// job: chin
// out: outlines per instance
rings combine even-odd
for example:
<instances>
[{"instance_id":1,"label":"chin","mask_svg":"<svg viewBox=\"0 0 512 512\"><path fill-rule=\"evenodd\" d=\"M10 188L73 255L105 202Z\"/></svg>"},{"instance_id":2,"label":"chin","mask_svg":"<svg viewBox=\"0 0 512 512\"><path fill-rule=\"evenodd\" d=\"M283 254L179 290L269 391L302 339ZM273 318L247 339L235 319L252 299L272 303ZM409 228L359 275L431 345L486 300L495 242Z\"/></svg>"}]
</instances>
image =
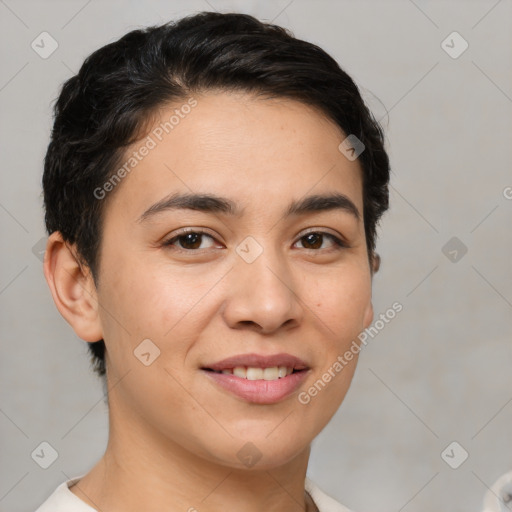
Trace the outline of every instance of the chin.
<instances>
[{"instance_id":1,"label":"chin","mask_svg":"<svg viewBox=\"0 0 512 512\"><path fill-rule=\"evenodd\" d=\"M285 465L308 450L312 439L308 438L301 439L297 434L286 431L281 436L271 434L267 437L268 433L262 434L261 429L257 435L226 439L226 443L221 446L217 442L209 452L211 461L235 469L241 469L253 471L274 469Z\"/></svg>"}]
</instances>

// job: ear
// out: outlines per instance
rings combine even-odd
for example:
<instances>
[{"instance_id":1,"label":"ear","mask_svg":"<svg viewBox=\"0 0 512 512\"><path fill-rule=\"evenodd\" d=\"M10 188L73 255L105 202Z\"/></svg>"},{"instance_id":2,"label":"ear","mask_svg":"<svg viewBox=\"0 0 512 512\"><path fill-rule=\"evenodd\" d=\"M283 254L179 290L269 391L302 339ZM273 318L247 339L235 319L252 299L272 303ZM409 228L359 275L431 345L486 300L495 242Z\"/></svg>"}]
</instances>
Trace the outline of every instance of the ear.
<instances>
[{"instance_id":1,"label":"ear","mask_svg":"<svg viewBox=\"0 0 512 512\"><path fill-rule=\"evenodd\" d=\"M364 329L368 328L372 324L374 317L374 312L373 305L371 299L370 299L369 303L365 312L363 321ZM371 278L379 270L381 261L380 255L374 252L373 251L370 263L371 265Z\"/></svg>"},{"instance_id":2,"label":"ear","mask_svg":"<svg viewBox=\"0 0 512 512\"><path fill-rule=\"evenodd\" d=\"M379 254L373 252L371 264L372 268L372 276L380 269L381 259Z\"/></svg>"},{"instance_id":3,"label":"ear","mask_svg":"<svg viewBox=\"0 0 512 512\"><path fill-rule=\"evenodd\" d=\"M88 342L95 342L101 340L103 336L100 319L98 312L99 307L96 289L90 270L81 263L78 257L76 247L65 242L60 232L56 231L48 238L44 260L44 274L56 305L60 313L71 326L79 337Z\"/></svg>"}]
</instances>

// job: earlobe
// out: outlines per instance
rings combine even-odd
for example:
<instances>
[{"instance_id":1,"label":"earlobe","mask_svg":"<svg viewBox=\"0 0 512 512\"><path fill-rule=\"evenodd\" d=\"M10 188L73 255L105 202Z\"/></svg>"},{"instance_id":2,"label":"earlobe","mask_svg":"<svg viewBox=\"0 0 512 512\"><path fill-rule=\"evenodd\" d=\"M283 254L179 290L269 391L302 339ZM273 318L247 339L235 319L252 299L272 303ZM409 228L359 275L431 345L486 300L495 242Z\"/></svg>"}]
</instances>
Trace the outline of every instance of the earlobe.
<instances>
[{"instance_id":1,"label":"earlobe","mask_svg":"<svg viewBox=\"0 0 512 512\"><path fill-rule=\"evenodd\" d=\"M365 312L363 324L364 324L364 329L368 328L372 324L374 316L374 312L373 305L371 299ZM380 255L374 252L373 253L371 259L371 277L379 270L381 261Z\"/></svg>"},{"instance_id":2,"label":"earlobe","mask_svg":"<svg viewBox=\"0 0 512 512\"><path fill-rule=\"evenodd\" d=\"M54 301L59 312L72 327L77 335L84 340L90 342L99 341L103 337L98 309L99 309L96 290L90 270L82 265L77 257L76 248L70 245L64 241L60 232L55 232L50 235L47 244L44 261L44 273Z\"/></svg>"},{"instance_id":3,"label":"earlobe","mask_svg":"<svg viewBox=\"0 0 512 512\"><path fill-rule=\"evenodd\" d=\"M372 275L379 271L381 262L381 258L379 254L375 253L373 253L372 260Z\"/></svg>"}]
</instances>

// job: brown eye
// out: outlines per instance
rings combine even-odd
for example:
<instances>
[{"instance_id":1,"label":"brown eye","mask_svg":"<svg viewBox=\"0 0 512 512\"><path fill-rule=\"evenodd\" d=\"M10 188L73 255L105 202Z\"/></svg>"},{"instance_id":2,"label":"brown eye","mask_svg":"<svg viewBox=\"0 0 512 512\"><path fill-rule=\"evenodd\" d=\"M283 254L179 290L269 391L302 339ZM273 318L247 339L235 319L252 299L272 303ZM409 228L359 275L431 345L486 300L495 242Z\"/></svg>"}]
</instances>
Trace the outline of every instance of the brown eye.
<instances>
[{"instance_id":1,"label":"brown eye","mask_svg":"<svg viewBox=\"0 0 512 512\"><path fill-rule=\"evenodd\" d=\"M213 241L213 237L204 232L198 231L193 231L178 235L170 239L163 244L166 246L175 246L178 241L177 247L178 249L187 250L191 250L204 249L212 246L211 244L206 247L201 247L204 237L208 238Z\"/></svg>"},{"instance_id":2,"label":"brown eye","mask_svg":"<svg viewBox=\"0 0 512 512\"><path fill-rule=\"evenodd\" d=\"M299 238L301 239L298 241L302 243L303 248L308 249L314 250L321 249L325 239L328 239L332 241L331 247L335 246L340 247L345 247L345 244L339 239L333 235L328 233L320 232L311 232Z\"/></svg>"},{"instance_id":3,"label":"brown eye","mask_svg":"<svg viewBox=\"0 0 512 512\"><path fill-rule=\"evenodd\" d=\"M303 245L305 248L312 249L317 249L321 247L322 245L323 239L323 235L322 235L318 233L311 233L302 237Z\"/></svg>"},{"instance_id":4,"label":"brown eye","mask_svg":"<svg viewBox=\"0 0 512 512\"><path fill-rule=\"evenodd\" d=\"M189 234L179 236L178 239L182 248L189 249L198 249L201 244L203 235L198 233L187 233Z\"/></svg>"}]
</instances>

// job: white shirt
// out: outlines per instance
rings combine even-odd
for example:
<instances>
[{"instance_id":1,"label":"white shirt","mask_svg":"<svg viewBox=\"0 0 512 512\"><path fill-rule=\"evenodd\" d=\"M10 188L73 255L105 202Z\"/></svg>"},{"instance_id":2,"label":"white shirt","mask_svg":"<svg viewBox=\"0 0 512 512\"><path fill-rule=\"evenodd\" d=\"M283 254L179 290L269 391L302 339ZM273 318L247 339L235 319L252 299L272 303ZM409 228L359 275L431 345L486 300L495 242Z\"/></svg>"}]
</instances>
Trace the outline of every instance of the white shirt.
<instances>
[{"instance_id":1,"label":"white shirt","mask_svg":"<svg viewBox=\"0 0 512 512\"><path fill-rule=\"evenodd\" d=\"M69 490L69 486L80 480L83 476L79 476L71 479L59 485L55 491L50 496L35 512L98 512L88 505L77 496ZM320 512L352 512L319 489L316 484L306 477L305 484L305 490L309 493Z\"/></svg>"}]
</instances>

